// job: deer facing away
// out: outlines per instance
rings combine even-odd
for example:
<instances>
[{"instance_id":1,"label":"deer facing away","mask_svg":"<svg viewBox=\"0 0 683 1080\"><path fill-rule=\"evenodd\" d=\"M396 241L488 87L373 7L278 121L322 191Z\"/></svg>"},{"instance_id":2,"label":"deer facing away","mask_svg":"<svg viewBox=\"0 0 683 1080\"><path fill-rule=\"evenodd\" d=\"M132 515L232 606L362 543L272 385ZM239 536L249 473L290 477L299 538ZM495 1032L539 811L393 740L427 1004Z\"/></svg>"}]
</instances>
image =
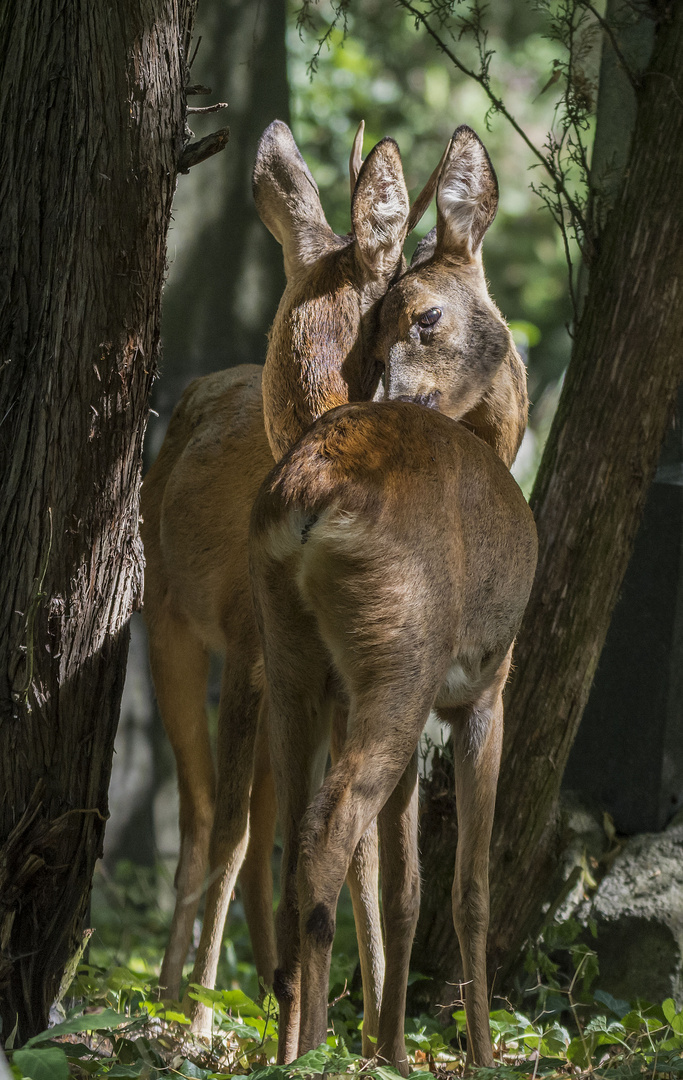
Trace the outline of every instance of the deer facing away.
<instances>
[{"instance_id":1,"label":"deer facing away","mask_svg":"<svg viewBox=\"0 0 683 1080\"><path fill-rule=\"evenodd\" d=\"M160 982L176 996L209 852L210 878L204 925L192 980L212 987L228 901L245 847L257 714L266 712L261 698L260 655L247 581L247 531L250 506L273 459L264 432L259 369L251 366L199 379L189 388L174 415L164 446L143 487L143 535L148 562L145 601L153 673L162 715L177 757L181 803L181 853L177 876L178 896L171 935ZM263 218L283 245L289 282L271 336L266 381L286 407L271 411L270 432L277 457L319 413L355 396L368 396L374 387L371 351L376 333L377 301L398 269L406 227L403 201L392 210L386 160L398 155L387 140L368 156L355 207L356 233L345 240L335 236L326 224L314 184L284 124L275 124L263 135L255 172L255 195ZM257 747L250 816L251 841L241 879L259 973L268 981L273 968L268 856L271 848L274 812L269 782L266 738L262 736ZM482 437L492 442L508 463L513 459L526 420L526 397L521 364L507 336L507 353L467 418ZM365 993L364 1049L370 1053L369 1036L376 1033L383 960L373 897L376 886L372 837L365 837L350 868ZM226 656L220 707L216 782L203 712L209 652L213 647ZM208 1019L195 1009L195 1026L205 1030ZM482 276L476 286L493 312ZM371 222L388 242L377 245Z\"/></svg>"},{"instance_id":2,"label":"deer facing away","mask_svg":"<svg viewBox=\"0 0 683 1080\"><path fill-rule=\"evenodd\" d=\"M282 895L277 918L278 960L274 989L280 1004L279 1060L288 1062L326 1039L329 970L337 900L356 845L376 817L379 826L386 969L376 1053L408 1074L403 1022L410 950L419 909L416 750L430 708L452 727L455 748L458 837L453 888L453 916L463 961L470 1062L492 1065L485 958L488 917L488 856L502 738L502 692L510 667L512 647L530 592L536 564L536 533L530 510L506 466L519 441L521 391L511 374L509 333L487 294L480 257L481 242L497 207L497 182L485 150L470 128L456 130L437 185L437 232L419 253L415 266L389 289L381 308L377 353L386 359L386 392L406 400L344 404L318 419L274 468L255 500L250 531L251 572L269 695L269 734L283 840ZM399 154L387 155L384 184L391 197L373 208L376 243L390 231L379 208L400 205L407 216ZM271 393L268 356L264 378L264 409L268 431L280 431L288 412L281 396ZM323 778L333 714L340 710L348 716L347 738L329 773Z\"/></svg>"}]
</instances>

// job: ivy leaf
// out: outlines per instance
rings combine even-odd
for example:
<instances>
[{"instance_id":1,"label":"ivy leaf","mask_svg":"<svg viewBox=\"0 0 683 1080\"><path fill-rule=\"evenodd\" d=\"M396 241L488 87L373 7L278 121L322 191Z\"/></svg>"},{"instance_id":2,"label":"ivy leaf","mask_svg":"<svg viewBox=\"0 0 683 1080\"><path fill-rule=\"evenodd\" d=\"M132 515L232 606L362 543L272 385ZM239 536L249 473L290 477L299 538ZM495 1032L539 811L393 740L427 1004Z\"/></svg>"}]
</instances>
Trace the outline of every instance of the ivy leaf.
<instances>
[{"instance_id":1,"label":"ivy leaf","mask_svg":"<svg viewBox=\"0 0 683 1080\"><path fill-rule=\"evenodd\" d=\"M52 1040L61 1035L85 1031L100 1031L116 1028L122 1024L131 1024L131 1018L111 1009L106 1009L99 1013L85 1014L75 1017L54 1026L27 1040L25 1048L30 1048L41 1042Z\"/></svg>"},{"instance_id":2,"label":"ivy leaf","mask_svg":"<svg viewBox=\"0 0 683 1080\"><path fill-rule=\"evenodd\" d=\"M32 1080L69 1080L69 1067L65 1051L58 1047L46 1047L38 1049L30 1049L24 1048L13 1052L12 1064L18 1066L23 1076L28 1077Z\"/></svg>"}]
</instances>

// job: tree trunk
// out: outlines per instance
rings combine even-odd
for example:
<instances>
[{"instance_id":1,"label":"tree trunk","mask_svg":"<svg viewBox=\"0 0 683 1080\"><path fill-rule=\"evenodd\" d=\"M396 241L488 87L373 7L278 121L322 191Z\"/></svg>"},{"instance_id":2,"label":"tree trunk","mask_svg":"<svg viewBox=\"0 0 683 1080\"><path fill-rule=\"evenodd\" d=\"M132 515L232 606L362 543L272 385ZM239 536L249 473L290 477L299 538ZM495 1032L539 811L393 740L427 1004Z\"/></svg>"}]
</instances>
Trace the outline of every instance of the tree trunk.
<instances>
[{"instance_id":1,"label":"tree trunk","mask_svg":"<svg viewBox=\"0 0 683 1080\"><path fill-rule=\"evenodd\" d=\"M596 243L589 284L559 405L531 500L538 526L540 553L536 580L515 652L514 673L506 695L506 729L491 856L491 920L488 958L498 986L516 962L526 936L541 925L544 903L559 886L558 794L565 764L584 709L613 608L617 598L664 433L682 375L683 293L680 224L683 219L683 109L674 90L683 75L683 5L670 5L668 12L662 7L652 59L642 79L628 171ZM415 953L418 968L423 957L438 956L440 976L452 977L457 968L454 936L448 933L450 895L430 890ZM427 835L423 842L429 867L442 863L449 838ZM436 791L426 805L427 826L439 798Z\"/></svg>"},{"instance_id":2,"label":"tree trunk","mask_svg":"<svg viewBox=\"0 0 683 1080\"><path fill-rule=\"evenodd\" d=\"M2 459L0 509L0 1013L5 1037L17 1022L20 1041L44 1028L65 964L80 942L95 860L101 852L113 742L124 675L129 615L141 592L142 562L138 528L138 496L142 442L158 348L160 298L165 266L165 244L178 160L184 141L185 60L195 0L121 0L105 5L57 0L5 0L0 13L0 113L2 117L0 192L0 452Z\"/></svg>"},{"instance_id":3,"label":"tree trunk","mask_svg":"<svg viewBox=\"0 0 683 1080\"><path fill-rule=\"evenodd\" d=\"M558 409L532 498L540 542L539 569L515 655L515 672L506 701L506 730L491 873L491 962L494 967L513 956L529 930L538 925L549 877L557 872L557 803L562 775L587 699L683 372L683 250L680 233L683 220L683 106L673 90L683 80L683 5L670 5L670 21L662 16L650 65L643 76L629 165L622 191L605 224L590 271L589 287Z\"/></svg>"}]
</instances>

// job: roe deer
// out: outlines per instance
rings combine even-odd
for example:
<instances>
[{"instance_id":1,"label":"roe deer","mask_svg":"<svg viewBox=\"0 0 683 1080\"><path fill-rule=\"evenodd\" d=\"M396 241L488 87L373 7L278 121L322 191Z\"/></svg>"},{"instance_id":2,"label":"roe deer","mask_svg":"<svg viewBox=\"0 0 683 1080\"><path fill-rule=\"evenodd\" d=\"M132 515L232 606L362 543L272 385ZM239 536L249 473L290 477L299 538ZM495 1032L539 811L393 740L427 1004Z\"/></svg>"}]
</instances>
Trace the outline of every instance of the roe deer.
<instances>
[{"instance_id":1,"label":"roe deer","mask_svg":"<svg viewBox=\"0 0 683 1080\"><path fill-rule=\"evenodd\" d=\"M270 866L275 814L269 765L260 648L250 596L247 545L249 516L254 497L274 461L264 430L260 367L247 365L195 380L174 412L162 449L142 487L142 533L147 561L144 608L149 637L150 660L160 711L176 757L180 797L181 850L176 876L177 896L171 932L160 975L162 992L177 997L208 861L210 874L203 927L192 980L213 988L228 903L243 858L241 882L258 974L271 985L275 963ZM405 231L418 220L435 191L436 170L406 220L407 196L403 187L397 204L385 161L396 157L395 143L384 139L369 153L360 177L362 124L355 142L350 165L354 199L353 234L341 239L325 221L316 186L286 125L276 120L261 137L254 172L254 194L261 217L283 247L288 284L274 323L268 352L270 393L281 401L275 447L286 446L327 409L346 401L371 397L379 377L370 348L374 339L378 302L401 265ZM378 912L376 839L372 830L359 846L348 875L357 926L365 1002L364 1050L370 1055L376 1032L384 963ZM225 656L219 711L216 777L204 709L210 649ZM195 1004L191 1006L194 1031L208 1032L211 1013ZM368 229L378 207L383 231L379 240ZM245 859L248 828L252 838ZM261 718L255 755L258 711Z\"/></svg>"},{"instance_id":2,"label":"roe deer","mask_svg":"<svg viewBox=\"0 0 683 1080\"><path fill-rule=\"evenodd\" d=\"M431 708L452 726L455 747L458 836L453 889L453 917L463 959L470 1062L492 1065L485 959L488 918L488 857L502 736L502 692L510 666L513 642L527 602L536 565L536 534L531 512L507 468L521 438L527 400L507 328L488 295L480 257L481 242L497 208L497 182L485 149L470 128L455 131L437 186L437 228L410 270L389 289L381 308L378 347L386 362L386 393L412 400L346 404L319 418L274 468L254 502L250 532L250 566L268 688L269 734L283 840L282 897L277 916L278 962L274 988L280 1004L280 1062L288 1062L326 1040L329 967L339 892L358 841L378 817L386 962L376 1054L408 1074L403 1025L410 950L419 908L417 844L416 747ZM266 426L279 450L292 412L268 374L269 355L263 385ZM333 709L347 711L349 732L339 756L323 780ZM384 181L398 193L403 182L398 154L387 158Z\"/></svg>"}]
</instances>

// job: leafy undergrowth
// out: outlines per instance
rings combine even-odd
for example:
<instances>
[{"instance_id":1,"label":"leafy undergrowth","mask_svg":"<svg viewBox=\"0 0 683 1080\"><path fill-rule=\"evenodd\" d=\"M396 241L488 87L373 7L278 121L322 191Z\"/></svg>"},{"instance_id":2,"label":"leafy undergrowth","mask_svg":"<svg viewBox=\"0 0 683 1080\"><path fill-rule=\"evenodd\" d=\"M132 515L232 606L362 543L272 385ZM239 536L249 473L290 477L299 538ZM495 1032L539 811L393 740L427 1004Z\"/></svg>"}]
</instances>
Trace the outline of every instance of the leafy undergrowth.
<instances>
[{"instance_id":1,"label":"leafy undergrowth","mask_svg":"<svg viewBox=\"0 0 683 1080\"><path fill-rule=\"evenodd\" d=\"M71 1009L65 1020L15 1050L7 1046L11 1070L17 1080L24 1076L39 1080L98 1077L155 1079L166 1073L199 1080L248 1074L259 1080L294 1080L320 1074L333 1075L361 1073L383 1080L395 1080L398 1075L392 1068L377 1066L348 1049L347 1040L340 1034L329 1035L327 1043L286 1067L274 1065L277 1043L277 1005L270 995L258 1003L239 990L209 992L196 987L189 995L213 1008L214 1025L211 1043L192 1038L188 1020L179 1006L154 1000L152 987L121 967L105 974L85 965L79 972L72 991L86 994L89 1004ZM632 1008L597 991L594 1001L604 1007L574 1034L552 1017L534 1019L514 1010L496 1010L490 1015L497 1067L475 1071L479 1080L497 1077L558 1077L590 1074L614 1078L683 1076L683 1013L678 1013L671 998L658 1007L641 1005ZM463 1075L465 1014L456 1010L451 1027L440 1028L432 1018L408 1019L406 1039L412 1075Z\"/></svg>"},{"instance_id":2,"label":"leafy undergrowth","mask_svg":"<svg viewBox=\"0 0 683 1080\"><path fill-rule=\"evenodd\" d=\"M349 951L334 954L331 981L330 1033L327 1043L287 1066L276 1066L277 1003L270 993L259 997L253 965L239 955L246 949L245 930L232 920L239 941L226 943L218 984L230 989L210 991L191 985L188 995L213 1010L212 1040L194 1038L180 1002L158 1001L156 968L167 929L144 879L124 866L119 883L111 881L93 909L99 925L91 941L90 963L81 965L65 999L71 1006L60 1010L61 1021L17 1049L12 1032L6 1040L6 1053L15 1080L85 1080L89 1077L150 1080L173 1075L199 1080L248 1074L256 1080L303 1080L314 1075L361 1074L381 1080L397 1080L398 1072L361 1058L362 997L354 982L353 930L349 912L341 911L341 940ZM581 938L582 928L572 921L546 930L546 939L528 952L527 973L534 988L520 991L518 1008L509 1004L490 1013L496 1068L474 1070L475 1080L596 1076L612 1080L683 1078L683 1016L671 998L659 1005L621 1001L594 987L599 976L595 954ZM433 1016L407 1017L406 1038L411 1076L462 1076L465 1070L466 1026L463 1009L455 1009L446 1027ZM125 905L125 917L115 910L118 903Z\"/></svg>"}]
</instances>

